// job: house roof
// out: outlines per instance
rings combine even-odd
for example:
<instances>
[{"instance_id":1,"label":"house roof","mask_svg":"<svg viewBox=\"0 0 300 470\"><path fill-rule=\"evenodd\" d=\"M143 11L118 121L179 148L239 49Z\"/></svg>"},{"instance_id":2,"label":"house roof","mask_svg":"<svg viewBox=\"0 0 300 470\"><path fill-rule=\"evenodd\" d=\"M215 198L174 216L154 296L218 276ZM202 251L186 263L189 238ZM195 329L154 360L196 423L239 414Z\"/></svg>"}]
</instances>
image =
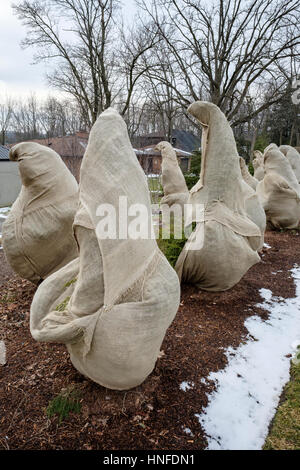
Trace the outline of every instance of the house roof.
<instances>
[{"instance_id":1,"label":"house roof","mask_svg":"<svg viewBox=\"0 0 300 470\"><path fill-rule=\"evenodd\" d=\"M9 159L9 149L6 147L2 145L0 145L0 161L8 161Z\"/></svg>"},{"instance_id":2,"label":"house roof","mask_svg":"<svg viewBox=\"0 0 300 470\"><path fill-rule=\"evenodd\" d=\"M155 149L155 145L150 145L138 149L134 149L136 155L151 156L160 156L161 152ZM191 157L192 153L191 152L187 152L178 148L173 147L178 157Z\"/></svg>"},{"instance_id":3,"label":"house roof","mask_svg":"<svg viewBox=\"0 0 300 470\"><path fill-rule=\"evenodd\" d=\"M81 158L84 154L87 146L89 133L79 132L75 134L59 137L48 138L42 139L34 139L29 142L34 142L49 147L59 154L62 157L77 157Z\"/></svg>"},{"instance_id":4,"label":"house roof","mask_svg":"<svg viewBox=\"0 0 300 470\"><path fill-rule=\"evenodd\" d=\"M172 145L178 149L190 153L200 148L201 144L201 138L196 136L192 133L187 131L178 129L174 129L172 133ZM152 146L154 146L160 142L166 140L166 136L159 132L155 132L144 135L138 136L133 139L133 143L135 147L142 148Z\"/></svg>"}]
</instances>

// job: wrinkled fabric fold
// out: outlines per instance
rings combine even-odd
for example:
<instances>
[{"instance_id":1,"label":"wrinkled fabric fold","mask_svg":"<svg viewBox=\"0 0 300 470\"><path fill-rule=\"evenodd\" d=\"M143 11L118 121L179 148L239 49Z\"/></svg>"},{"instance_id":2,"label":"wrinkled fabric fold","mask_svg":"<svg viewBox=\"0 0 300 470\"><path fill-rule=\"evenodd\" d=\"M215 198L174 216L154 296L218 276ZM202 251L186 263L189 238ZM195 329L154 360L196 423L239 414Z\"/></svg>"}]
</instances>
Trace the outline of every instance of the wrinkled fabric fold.
<instances>
[{"instance_id":1,"label":"wrinkled fabric fold","mask_svg":"<svg viewBox=\"0 0 300 470\"><path fill-rule=\"evenodd\" d=\"M21 143L13 147L10 152L10 159L18 162L22 183L21 192L13 205L10 213L3 226L3 245L6 256L14 271L22 277L36 284L72 260L78 255L77 248L72 232L72 226L78 202L78 184L58 154L51 149L36 143Z\"/></svg>"},{"instance_id":2,"label":"wrinkled fabric fold","mask_svg":"<svg viewBox=\"0 0 300 470\"><path fill-rule=\"evenodd\" d=\"M188 202L193 209L185 220L185 226L190 226L193 222L197 222L197 227L189 238L177 261L175 268L181 280L187 282L191 282L205 290L222 291L230 288L236 284L253 264L257 263L260 259L257 252L262 243L263 233L256 223L248 217L246 206L246 199L250 196L245 194L245 183L242 177L239 159L233 134L226 118L219 108L211 103L203 102L195 102L187 110L199 121L203 128L202 141L202 159L200 179L196 185L191 189ZM197 236L201 242L197 249L190 249L191 244ZM198 212L203 220L199 220L197 216L197 207L202 207L203 211Z\"/></svg>"},{"instance_id":3,"label":"wrinkled fabric fold","mask_svg":"<svg viewBox=\"0 0 300 470\"><path fill-rule=\"evenodd\" d=\"M300 186L289 161L274 143L265 150L264 157L264 161L265 175L263 180L259 182L256 191L265 211L268 223L275 228L293 229L298 227L300 218Z\"/></svg>"},{"instance_id":4,"label":"wrinkled fabric fold","mask_svg":"<svg viewBox=\"0 0 300 470\"><path fill-rule=\"evenodd\" d=\"M161 151L162 159L162 184L164 195L161 200L161 204L166 204L171 207L172 205L177 204L183 208L188 199L189 192L181 169L179 165L176 153L172 146L169 142L163 141L156 146L156 150Z\"/></svg>"},{"instance_id":5,"label":"wrinkled fabric fold","mask_svg":"<svg viewBox=\"0 0 300 470\"><path fill-rule=\"evenodd\" d=\"M104 204L113 206L117 221L122 216L119 201L119 197L126 197L128 205L141 204L148 210L144 221L152 228L150 200L146 178L137 160L130 143L125 123L117 112L110 108L101 114L91 131L81 170L79 205L74 221L74 233L79 249L79 258L76 265L68 265L41 284L33 300L31 311L31 332L34 338L40 341L58 341L66 343L73 364L77 370L90 379L108 388L122 390L134 387L142 383L154 368L165 333L176 314L179 305L180 291L178 277L158 248L155 239L138 239L117 237L113 239L103 239L97 228L100 218L98 208Z\"/></svg>"}]
</instances>

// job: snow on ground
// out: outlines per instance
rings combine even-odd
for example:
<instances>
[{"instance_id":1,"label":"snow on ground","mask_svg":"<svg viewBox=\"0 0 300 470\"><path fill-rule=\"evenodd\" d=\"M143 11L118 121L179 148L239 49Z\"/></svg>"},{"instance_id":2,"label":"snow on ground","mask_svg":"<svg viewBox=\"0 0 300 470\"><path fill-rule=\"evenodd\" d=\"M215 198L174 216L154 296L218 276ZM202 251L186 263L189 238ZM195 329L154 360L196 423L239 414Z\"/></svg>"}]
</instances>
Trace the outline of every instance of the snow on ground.
<instances>
[{"instance_id":1,"label":"snow on ground","mask_svg":"<svg viewBox=\"0 0 300 470\"><path fill-rule=\"evenodd\" d=\"M182 428L184 432L185 433L190 436L193 437L194 437L194 435L190 429L191 428L185 427L183 426Z\"/></svg>"},{"instance_id":2,"label":"snow on ground","mask_svg":"<svg viewBox=\"0 0 300 470\"><path fill-rule=\"evenodd\" d=\"M6 363L6 349L4 341L0 341L0 365L5 365Z\"/></svg>"},{"instance_id":3,"label":"snow on ground","mask_svg":"<svg viewBox=\"0 0 300 470\"><path fill-rule=\"evenodd\" d=\"M2 242L1 244L2 236L2 225L6 219L10 211L10 207L2 207L4 208L0 208L0 250L2 250Z\"/></svg>"},{"instance_id":4,"label":"snow on ground","mask_svg":"<svg viewBox=\"0 0 300 470\"><path fill-rule=\"evenodd\" d=\"M264 243L263 247L269 249L271 249L271 246L269 244L265 243Z\"/></svg>"},{"instance_id":5,"label":"snow on ground","mask_svg":"<svg viewBox=\"0 0 300 470\"><path fill-rule=\"evenodd\" d=\"M9 213L11 208L9 207L4 207L0 208L0 215L4 215L2 216L7 217L8 213Z\"/></svg>"},{"instance_id":6,"label":"snow on ground","mask_svg":"<svg viewBox=\"0 0 300 470\"><path fill-rule=\"evenodd\" d=\"M183 381L180 385L180 389L185 392L190 389L194 387L194 383L193 382L189 382Z\"/></svg>"},{"instance_id":7,"label":"snow on ground","mask_svg":"<svg viewBox=\"0 0 300 470\"><path fill-rule=\"evenodd\" d=\"M290 355L300 342L300 266L291 270L296 286L296 297L289 299L276 298L272 296L272 292L266 289L261 289L260 293L264 302L258 306L268 311L270 315L266 322L256 315L246 319L245 325L249 332L249 340L234 351L231 347L227 350L228 364L224 370L209 375L207 379L215 381L217 388L209 398L209 403L203 414L196 415L208 436L208 450L257 450L261 449L268 433L268 426L275 413L283 387L289 379Z\"/></svg>"}]
</instances>

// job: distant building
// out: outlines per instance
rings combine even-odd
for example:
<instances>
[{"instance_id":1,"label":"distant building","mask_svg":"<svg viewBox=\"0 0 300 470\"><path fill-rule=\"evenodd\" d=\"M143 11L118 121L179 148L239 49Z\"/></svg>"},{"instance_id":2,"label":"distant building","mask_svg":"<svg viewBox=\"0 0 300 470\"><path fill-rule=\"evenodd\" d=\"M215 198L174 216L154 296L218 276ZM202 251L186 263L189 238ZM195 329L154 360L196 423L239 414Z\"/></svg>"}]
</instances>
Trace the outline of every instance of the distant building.
<instances>
[{"instance_id":1,"label":"distant building","mask_svg":"<svg viewBox=\"0 0 300 470\"><path fill-rule=\"evenodd\" d=\"M26 142L31 142L38 143L52 149L59 154L71 172L77 180L79 180L80 168L82 160L85 150L87 146L89 134L85 132L77 132L76 134L58 137L38 139L33 139ZM11 147L17 144L15 143L9 146Z\"/></svg>"},{"instance_id":2,"label":"distant building","mask_svg":"<svg viewBox=\"0 0 300 470\"><path fill-rule=\"evenodd\" d=\"M161 152L155 150L155 145L151 145L146 147L134 150L140 163L146 174L159 174L161 171L161 167L162 161ZM190 170L192 153L184 151L178 148L174 148L180 165L183 172L189 172Z\"/></svg>"},{"instance_id":3,"label":"distant building","mask_svg":"<svg viewBox=\"0 0 300 470\"><path fill-rule=\"evenodd\" d=\"M20 177L18 168L18 164L9 160L9 150L7 147L0 145L0 207L10 206L17 199L22 185Z\"/></svg>"},{"instance_id":4,"label":"distant building","mask_svg":"<svg viewBox=\"0 0 300 470\"><path fill-rule=\"evenodd\" d=\"M78 132L74 134L60 137L30 140L30 142L35 142L51 148L59 154L69 169L79 182L80 169L81 163L87 146L89 134L85 132ZM166 139L160 132L137 137L132 139L132 144L137 157L146 174L152 173L159 174L161 170L161 153L154 150L156 144ZM186 172L190 170L191 159L193 150L199 149L201 142L199 138L188 132L179 130L173 130L172 144L176 152L183 171Z\"/></svg>"},{"instance_id":5,"label":"distant building","mask_svg":"<svg viewBox=\"0 0 300 470\"><path fill-rule=\"evenodd\" d=\"M161 153L156 151L155 150L155 146L160 142L166 140L166 137L161 133L157 132L135 137L132 140L135 152L142 167L147 174L151 173L158 174L161 170ZM172 135L171 143L175 150L181 167L184 172L190 171L192 152L200 149L201 143L201 139L188 131L174 129Z\"/></svg>"},{"instance_id":6,"label":"distant building","mask_svg":"<svg viewBox=\"0 0 300 470\"><path fill-rule=\"evenodd\" d=\"M78 132L72 135L57 137L41 139L34 139L29 142L34 142L43 145L52 149L59 154L71 172L75 177L78 182L80 172L81 162L87 146L89 134L85 132Z\"/></svg>"},{"instance_id":7,"label":"distant building","mask_svg":"<svg viewBox=\"0 0 300 470\"><path fill-rule=\"evenodd\" d=\"M178 129L174 129L172 133L172 137L171 142L172 146L181 150L192 153L194 150L198 150L201 145L201 139L197 136L190 132ZM155 132L144 135L137 136L132 139L132 143L135 148L140 148L157 145L160 142L166 140L166 136L160 132Z\"/></svg>"}]
</instances>

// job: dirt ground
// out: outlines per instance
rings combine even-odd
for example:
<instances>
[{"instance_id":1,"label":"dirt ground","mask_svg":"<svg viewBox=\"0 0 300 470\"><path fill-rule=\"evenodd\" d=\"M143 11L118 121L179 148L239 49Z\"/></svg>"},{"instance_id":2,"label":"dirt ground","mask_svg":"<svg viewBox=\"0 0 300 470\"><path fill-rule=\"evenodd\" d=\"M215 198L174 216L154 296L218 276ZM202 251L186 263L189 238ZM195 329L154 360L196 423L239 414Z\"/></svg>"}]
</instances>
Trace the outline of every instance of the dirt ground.
<instances>
[{"instance_id":1,"label":"dirt ground","mask_svg":"<svg viewBox=\"0 0 300 470\"><path fill-rule=\"evenodd\" d=\"M212 371L216 371L225 367L227 360L224 352L229 346L236 347L246 339L247 331L244 326L245 319L255 313L267 320L267 312L259 309L255 305L261 301L259 288L271 289L274 295L286 298L295 296L295 287L289 271L296 263L300 263L300 233L267 232L265 240L272 248L263 250L262 262L253 267L233 289L223 293L207 293L187 285L182 286L181 305L175 320L169 329L161 349L161 355L152 374L141 386L126 392L117 392L106 389L82 377L72 366L64 345L38 343L33 340L29 331L29 310L35 287L13 275L5 260L4 255L0 251L0 339L4 340L7 348L7 364L0 368L0 449L63 449L126 450L137 449L154 450L205 449L206 437L195 414L200 413L207 404L207 395L214 385L200 382ZM81 409L80 414L72 414L59 425L57 417L47 418L46 411L49 402L68 386L74 386L80 395ZM195 384L184 392L179 386L183 381ZM183 428L189 428L194 435L186 435Z\"/></svg>"}]
</instances>

